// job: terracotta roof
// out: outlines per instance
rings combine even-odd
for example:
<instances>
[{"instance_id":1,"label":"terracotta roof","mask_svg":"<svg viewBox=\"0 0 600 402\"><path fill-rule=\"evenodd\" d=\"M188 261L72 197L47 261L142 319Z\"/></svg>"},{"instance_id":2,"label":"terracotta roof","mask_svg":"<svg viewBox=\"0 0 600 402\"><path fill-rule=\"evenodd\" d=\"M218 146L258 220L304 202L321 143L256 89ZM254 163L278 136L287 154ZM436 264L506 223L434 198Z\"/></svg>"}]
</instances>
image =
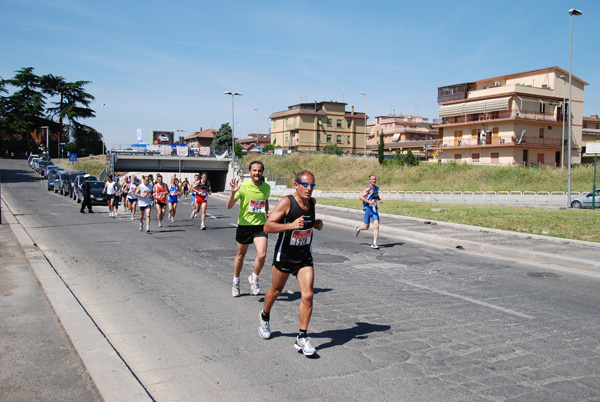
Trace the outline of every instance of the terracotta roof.
<instances>
[{"instance_id":1,"label":"terracotta roof","mask_svg":"<svg viewBox=\"0 0 600 402\"><path fill-rule=\"evenodd\" d=\"M187 140L197 138L214 138L215 133L216 135L217 130L213 129L206 129L201 131L197 132L185 137L184 140Z\"/></svg>"}]
</instances>

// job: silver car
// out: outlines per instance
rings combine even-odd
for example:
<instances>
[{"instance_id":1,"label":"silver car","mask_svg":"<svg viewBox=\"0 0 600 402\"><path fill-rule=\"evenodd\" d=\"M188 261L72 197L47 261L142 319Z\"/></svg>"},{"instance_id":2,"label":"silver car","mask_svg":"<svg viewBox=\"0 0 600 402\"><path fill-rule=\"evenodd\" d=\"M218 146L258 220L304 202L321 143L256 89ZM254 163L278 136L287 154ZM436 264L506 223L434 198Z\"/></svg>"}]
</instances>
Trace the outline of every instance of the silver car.
<instances>
[{"instance_id":1,"label":"silver car","mask_svg":"<svg viewBox=\"0 0 600 402\"><path fill-rule=\"evenodd\" d=\"M595 207L600 209L600 189L596 189L596 194L593 198L593 192L574 198L572 198L571 203L571 208L577 209L586 208L592 208L592 203L595 197Z\"/></svg>"}]
</instances>

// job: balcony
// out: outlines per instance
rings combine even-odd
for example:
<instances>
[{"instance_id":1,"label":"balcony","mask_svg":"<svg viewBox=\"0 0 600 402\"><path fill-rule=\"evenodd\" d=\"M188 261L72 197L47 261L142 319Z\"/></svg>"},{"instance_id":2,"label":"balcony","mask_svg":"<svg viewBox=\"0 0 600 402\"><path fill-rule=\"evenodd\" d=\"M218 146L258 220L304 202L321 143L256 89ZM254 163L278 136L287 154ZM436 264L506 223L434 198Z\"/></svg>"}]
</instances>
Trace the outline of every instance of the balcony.
<instances>
[{"instance_id":1,"label":"balcony","mask_svg":"<svg viewBox=\"0 0 600 402\"><path fill-rule=\"evenodd\" d=\"M459 116L454 116L442 118L442 125L446 125L467 123L489 121L504 119L523 119L550 122L562 122L562 115L560 114L558 120L553 114L530 111L509 110L507 111L500 111L485 113L470 114Z\"/></svg>"},{"instance_id":2,"label":"balcony","mask_svg":"<svg viewBox=\"0 0 600 402\"><path fill-rule=\"evenodd\" d=\"M514 146L518 145L525 146L537 146L553 148L561 148L561 139L557 138L542 138L530 136L524 136L519 143L519 138L514 137L510 139L502 138L491 138L491 141L488 141L475 138L458 139L450 138L445 138L442 144L442 148L480 147L495 147ZM565 139L565 146L567 142Z\"/></svg>"}]
</instances>

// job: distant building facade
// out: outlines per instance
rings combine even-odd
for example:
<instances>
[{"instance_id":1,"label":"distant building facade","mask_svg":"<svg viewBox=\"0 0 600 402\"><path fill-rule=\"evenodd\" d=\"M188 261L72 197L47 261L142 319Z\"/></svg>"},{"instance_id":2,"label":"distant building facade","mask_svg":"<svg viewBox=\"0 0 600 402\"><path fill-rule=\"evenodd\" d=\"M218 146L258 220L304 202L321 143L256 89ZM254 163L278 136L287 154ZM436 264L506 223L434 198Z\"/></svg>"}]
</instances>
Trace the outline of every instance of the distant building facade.
<instances>
[{"instance_id":1,"label":"distant building facade","mask_svg":"<svg viewBox=\"0 0 600 402\"><path fill-rule=\"evenodd\" d=\"M518 164L526 166L539 165L561 166L568 163L568 120L565 119L563 140L563 97L567 98L565 114L568 118L568 97L569 93L568 72L558 67L551 67L438 88L439 116L443 122L433 126L439 130L440 145L434 149L437 161L446 162L469 163L487 165L507 165ZM573 76L571 111L572 117L572 163L581 163L582 149L582 118L585 81Z\"/></svg>"},{"instance_id":2,"label":"distant building facade","mask_svg":"<svg viewBox=\"0 0 600 402\"><path fill-rule=\"evenodd\" d=\"M190 135L185 137L184 140L185 144L190 148L210 147L217 131L213 129L207 129L203 130L201 127L201 130Z\"/></svg>"},{"instance_id":3,"label":"distant building facade","mask_svg":"<svg viewBox=\"0 0 600 402\"><path fill-rule=\"evenodd\" d=\"M585 153L585 146L589 143L600 143L600 119L598 114L587 117L585 116L583 117L582 140L584 149L584 153L582 157L582 163L593 163L594 155Z\"/></svg>"},{"instance_id":4,"label":"distant building facade","mask_svg":"<svg viewBox=\"0 0 600 402\"><path fill-rule=\"evenodd\" d=\"M246 151L257 151L261 148L266 144L271 144L271 134L265 134L249 133L248 138L237 140L243 146Z\"/></svg>"},{"instance_id":5,"label":"distant building facade","mask_svg":"<svg viewBox=\"0 0 600 402\"><path fill-rule=\"evenodd\" d=\"M409 149L416 155L420 155L425 156L426 148L430 148L437 145L438 135L437 129L432 128L433 123L426 118L417 116L403 115L396 115L395 110L391 115L383 116L376 116L374 121L367 123L367 144L368 152L377 152L381 133L384 137L384 150L387 152L394 152L398 150L403 152Z\"/></svg>"},{"instance_id":6,"label":"distant building facade","mask_svg":"<svg viewBox=\"0 0 600 402\"><path fill-rule=\"evenodd\" d=\"M353 105L350 111L346 110L346 103L323 101L324 102L305 103L289 106L287 110L273 113L270 117L271 121L271 142L274 146L295 151L321 151L325 146L335 144L345 152L362 151L365 145L365 128L366 114L355 112Z\"/></svg>"}]
</instances>

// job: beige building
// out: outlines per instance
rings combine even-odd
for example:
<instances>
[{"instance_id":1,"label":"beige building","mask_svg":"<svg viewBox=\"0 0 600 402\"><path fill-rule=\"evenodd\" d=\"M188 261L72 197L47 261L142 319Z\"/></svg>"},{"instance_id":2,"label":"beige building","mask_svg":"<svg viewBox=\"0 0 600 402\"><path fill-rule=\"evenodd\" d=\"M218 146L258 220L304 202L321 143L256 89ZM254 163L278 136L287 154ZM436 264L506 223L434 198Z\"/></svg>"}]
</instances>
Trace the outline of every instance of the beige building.
<instances>
[{"instance_id":1,"label":"beige building","mask_svg":"<svg viewBox=\"0 0 600 402\"><path fill-rule=\"evenodd\" d=\"M582 140L585 152L585 146L589 143L600 143L600 119L598 114L587 117L583 116ZM594 158L594 154L590 154L584 153L582 157L582 163L593 163Z\"/></svg>"},{"instance_id":2,"label":"beige building","mask_svg":"<svg viewBox=\"0 0 600 402\"><path fill-rule=\"evenodd\" d=\"M443 124L433 126L438 129L441 143L436 149L436 159L443 162L472 163L486 165L505 165L518 164L526 166L540 165L559 166L568 164L568 120L565 120L563 141L563 97L569 98L568 72L558 67L552 67L438 88L438 102L441 106L439 114ZM572 76L572 163L580 163L582 154L582 121L585 81ZM563 144L565 160L562 160Z\"/></svg>"},{"instance_id":3,"label":"beige building","mask_svg":"<svg viewBox=\"0 0 600 402\"><path fill-rule=\"evenodd\" d=\"M395 110L391 115L383 116L376 116L375 119L367 124L367 147L370 153L377 152L381 133L384 137L384 150L387 152L395 152L397 149L403 152L409 149L416 155L420 155L424 157L426 148L430 149L438 144L438 131L432 127L433 123L426 118L417 116L403 115L396 115Z\"/></svg>"},{"instance_id":4,"label":"beige building","mask_svg":"<svg viewBox=\"0 0 600 402\"><path fill-rule=\"evenodd\" d=\"M274 146L296 151L313 151L322 150L325 146L335 144L345 152L362 151L365 145L365 113L356 113L352 105L351 111L346 111L346 103L322 101L324 102L305 103L289 106L287 110L273 113L270 117L271 121L271 142Z\"/></svg>"}]
</instances>

